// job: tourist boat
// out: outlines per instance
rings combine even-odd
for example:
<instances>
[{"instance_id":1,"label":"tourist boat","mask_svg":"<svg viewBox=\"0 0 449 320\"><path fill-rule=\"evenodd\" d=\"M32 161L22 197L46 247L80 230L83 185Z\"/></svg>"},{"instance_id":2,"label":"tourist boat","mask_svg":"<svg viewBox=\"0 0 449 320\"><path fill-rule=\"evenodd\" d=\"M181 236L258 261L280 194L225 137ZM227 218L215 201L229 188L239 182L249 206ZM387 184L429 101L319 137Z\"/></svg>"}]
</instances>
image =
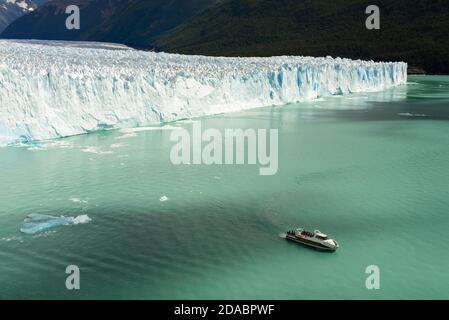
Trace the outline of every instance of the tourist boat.
<instances>
[{"instance_id":1,"label":"tourist boat","mask_svg":"<svg viewBox=\"0 0 449 320\"><path fill-rule=\"evenodd\" d=\"M312 231L307 231L299 227L298 229L290 231L283 235L285 239L299 243L322 250L327 251L335 251L340 247L336 240L330 238L325 234L318 230Z\"/></svg>"}]
</instances>

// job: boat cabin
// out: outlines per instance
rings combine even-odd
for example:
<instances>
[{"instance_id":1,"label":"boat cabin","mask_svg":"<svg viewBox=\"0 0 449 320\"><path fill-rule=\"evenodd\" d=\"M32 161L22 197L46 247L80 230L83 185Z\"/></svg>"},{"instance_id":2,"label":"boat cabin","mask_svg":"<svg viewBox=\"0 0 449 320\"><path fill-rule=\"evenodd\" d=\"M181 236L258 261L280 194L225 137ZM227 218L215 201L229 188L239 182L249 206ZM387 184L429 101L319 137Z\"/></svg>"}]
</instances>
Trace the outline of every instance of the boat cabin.
<instances>
[{"instance_id":1,"label":"boat cabin","mask_svg":"<svg viewBox=\"0 0 449 320\"><path fill-rule=\"evenodd\" d=\"M327 240L328 238L328 236L327 235L323 233L318 230L315 230L315 236L320 239L323 240Z\"/></svg>"}]
</instances>

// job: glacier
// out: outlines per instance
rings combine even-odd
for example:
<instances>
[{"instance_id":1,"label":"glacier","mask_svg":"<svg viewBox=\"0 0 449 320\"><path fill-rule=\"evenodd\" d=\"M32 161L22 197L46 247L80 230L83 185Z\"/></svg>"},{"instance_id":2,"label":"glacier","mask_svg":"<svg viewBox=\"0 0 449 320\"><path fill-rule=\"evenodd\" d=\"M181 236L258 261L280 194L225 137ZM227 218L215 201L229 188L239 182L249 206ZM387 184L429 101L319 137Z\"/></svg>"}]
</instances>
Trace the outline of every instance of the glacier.
<instances>
[{"instance_id":1,"label":"glacier","mask_svg":"<svg viewBox=\"0 0 449 320\"><path fill-rule=\"evenodd\" d=\"M145 126L202 116L266 106L279 105L310 100L326 96L378 91L407 83L407 64L403 62L376 62L327 57L316 58L312 57L286 56L263 58L237 58L194 56L140 51L117 45L57 42L0 40L0 145L51 139L109 129Z\"/></svg>"}]
</instances>

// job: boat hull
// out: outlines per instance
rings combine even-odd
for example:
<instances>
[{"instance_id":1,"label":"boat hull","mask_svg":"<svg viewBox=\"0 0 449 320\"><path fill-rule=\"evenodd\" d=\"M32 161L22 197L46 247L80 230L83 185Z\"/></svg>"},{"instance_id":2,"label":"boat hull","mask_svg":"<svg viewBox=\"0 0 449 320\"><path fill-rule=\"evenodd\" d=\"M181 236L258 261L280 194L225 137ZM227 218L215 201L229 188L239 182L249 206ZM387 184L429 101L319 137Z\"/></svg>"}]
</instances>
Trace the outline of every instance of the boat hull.
<instances>
[{"instance_id":1,"label":"boat hull","mask_svg":"<svg viewBox=\"0 0 449 320\"><path fill-rule=\"evenodd\" d=\"M307 239L303 239L292 236L287 234L285 237L285 239L307 246L312 247L319 250L324 251L335 252L338 248L339 247L333 246L326 246L326 245L314 242Z\"/></svg>"}]
</instances>

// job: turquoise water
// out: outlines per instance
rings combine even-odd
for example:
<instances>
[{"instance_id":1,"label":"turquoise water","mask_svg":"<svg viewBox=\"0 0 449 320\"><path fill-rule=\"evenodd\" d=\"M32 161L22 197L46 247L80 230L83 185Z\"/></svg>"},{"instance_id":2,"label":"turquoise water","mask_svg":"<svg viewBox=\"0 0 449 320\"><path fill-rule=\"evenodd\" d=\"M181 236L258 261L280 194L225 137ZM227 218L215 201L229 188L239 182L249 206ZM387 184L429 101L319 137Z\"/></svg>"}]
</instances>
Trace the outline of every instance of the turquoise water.
<instances>
[{"instance_id":1,"label":"turquoise water","mask_svg":"<svg viewBox=\"0 0 449 320\"><path fill-rule=\"evenodd\" d=\"M43 144L0 148L0 155L0 298L5 299L268 299L449 299L449 242L447 235L449 224L449 124L449 76L410 77L408 85L383 92L325 99L311 103L265 108L198 119L204 128L279 129L279 170L276 176L259 176L259 166L217 166L195 165L173 166L170 160L170 130L153 130L134 132L110 131L68 138ZM322 253L282 240L278 234L296 226L320 229L339 241L341 248L335 253ZM26 218L31 213L77 218L86 215L93 221L63 226L59 225L34 234L19 232ZM81 269L81 290L71 292L65 288L65 268L73 263ZM381 290L366 290L367 265L378 265L381 273ZM192 122L183 122L170 125L192 129Z\"/></svg>"}]
</instances>

